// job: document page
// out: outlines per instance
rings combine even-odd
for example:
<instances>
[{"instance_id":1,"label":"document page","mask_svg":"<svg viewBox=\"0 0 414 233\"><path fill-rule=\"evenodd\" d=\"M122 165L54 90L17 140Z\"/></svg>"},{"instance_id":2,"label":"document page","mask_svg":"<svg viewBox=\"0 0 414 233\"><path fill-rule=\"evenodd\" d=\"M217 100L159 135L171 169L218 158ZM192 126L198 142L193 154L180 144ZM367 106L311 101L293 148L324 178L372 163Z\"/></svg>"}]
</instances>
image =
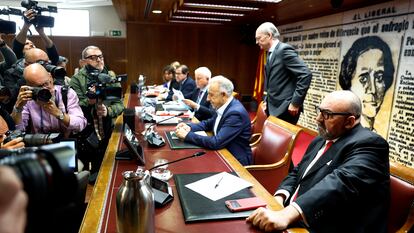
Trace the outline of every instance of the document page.
<instances>
[{"instance_id":1,"label":"document page","mask_svg":"<svg viewBox=\"0 0 414 233\"><path fill-rule=\"evenodd\" d=\"M239 191L245 188L253 186L252 184L238 177L233 175L226 172L223 172L200 180L186 185L186 187L214 201L221 199Z\"/></svg>"}]
</instances>

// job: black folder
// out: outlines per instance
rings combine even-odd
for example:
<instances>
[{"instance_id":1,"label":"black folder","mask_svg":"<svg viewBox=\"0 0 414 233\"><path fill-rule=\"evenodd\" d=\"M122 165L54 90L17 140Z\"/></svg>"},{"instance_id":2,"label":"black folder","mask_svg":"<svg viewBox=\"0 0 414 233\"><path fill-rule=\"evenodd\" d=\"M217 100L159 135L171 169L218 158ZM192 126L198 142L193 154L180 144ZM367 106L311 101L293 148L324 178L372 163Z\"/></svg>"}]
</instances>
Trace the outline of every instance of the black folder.
<instances>
[{"instance_id":1,"label":"black folder","mask_svg":"<svg viewBox=\"0 0 414 233\"><path fill-rule=\"evenodd\" d=\"M202 148L202 147L189 143L182 141L183 140L173 138L172 134L175 134L174 131L167 131L165 132L167 139L167 140L169 144L171 149L175 150L176 149L197 149Z\"/></svg>"},{"instance_id":2,"label":"black folder","mask_svg":"<svg viewBox=\"0 0 414 233\"><path fill-rule=\"evenodd\" d=\"M251 214L254 210L238 212L232 213L225 205L225 201L228 200L246 198L255 196L250 190L249 188L243 189L231 195L216 201L213 201L190 189L184 186L186 185L207 177L211 176L218 173L195 173L191 174L175 174L174 177L177 191L179 196L180 202L184 217L185 222L188 223L200 221L215 220L236 219L245 218Z\"/></svg>"}]
</instances>

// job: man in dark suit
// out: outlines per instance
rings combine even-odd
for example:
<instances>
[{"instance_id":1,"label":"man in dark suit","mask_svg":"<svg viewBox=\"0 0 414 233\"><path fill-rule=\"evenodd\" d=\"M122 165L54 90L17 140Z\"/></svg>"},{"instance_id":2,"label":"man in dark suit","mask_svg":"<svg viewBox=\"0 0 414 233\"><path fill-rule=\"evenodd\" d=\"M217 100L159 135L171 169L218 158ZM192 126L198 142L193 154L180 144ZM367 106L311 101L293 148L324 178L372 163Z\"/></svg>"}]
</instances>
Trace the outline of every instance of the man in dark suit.
<instances>
[{"instance_id":1,"label":"man in dark suit","mask_svg":"<svg viewBox=\"0 0 414 233\"><path fill-rule=\"evenodd\" d=\"M182 93L185 99L189 99L196 88L196 85L194 80L190 77L189 76L189 70L187 66L185 65L180 65L176 70L176 80L178 81L179 85L179 89Z\"/></svg>"},{"instance_id":2,"label":"man in dark suit","mask_svg":"<svg viewBox=\"0 0 414 233\"><path fill-rule=\"evenodd\" d=\"M199 67L194 71L197 88L194 91L190 99L184 99L183 102L187 105L192 108L194 112L194 116L200 121L205 120L211 118L215 114L215 110L212 108L210 103L207 99L207 92L209 81L211 77L211 71L206 67Z\"/></svg>"},{"instance_id":3,"label":"man in dark suit","mask_svg":"<svg viewBox=\"0 0 414 233\"><path fill-rule=\"evenodd\" d=\"M255 37L257 43L263 50L267 51L267 61L265 67L265 80L264 85L266 109L267 113L294 124L298 121L304 100L312 78L312 74L303 61L299 57L293 47L287 44L283 43L278 39L280 35L278 30L270 21L262 24L257 28Z\"/></svg>"},{"instance_id":4,"label":"man in dark suit","mask_svg":"<svg viewBox=\"0 0 414 233\"><path fill-rule=\"evenodd\" d=\"M351 232L382 233L387 231L387 215L389 206L390 190L388 144L382 137L360 125L361 103L358 97L350 91L336 91L327 95L317 109L318 114L316 120L318 124L319 136L312 141L307 150L302 161L294 168L282 182L275 194L275 199L286 208L279 211L274 211L263 208L259 208L248 217L247 221L258 227L267 231L285 229L296 224L307 227L312 232L326 232L332 233Z\"/></svg>"},{"instance_id":5,"label":"man in dark suit","mask_svg":"<svg viewBox=\"0 0 414 233\"><path fill-rule=\"evenodd\" d=\"M197 124L191 124L179 123L176 129L176 135L183 140L209 149L216 150L225 148L229 150L238 161L243 165L247 165L251 164L252 158L252 153L249 142L251 134L251 129L249 116L246 110L240 102L232 97L232 94L234 87L230 80L222 76L216 76L210 80L208 91L208 99L215 110L217 114L211 118L203 121ZM213 136L205 136L194 133L198 131L213 131Z\"/></svg>"}]
</instances>

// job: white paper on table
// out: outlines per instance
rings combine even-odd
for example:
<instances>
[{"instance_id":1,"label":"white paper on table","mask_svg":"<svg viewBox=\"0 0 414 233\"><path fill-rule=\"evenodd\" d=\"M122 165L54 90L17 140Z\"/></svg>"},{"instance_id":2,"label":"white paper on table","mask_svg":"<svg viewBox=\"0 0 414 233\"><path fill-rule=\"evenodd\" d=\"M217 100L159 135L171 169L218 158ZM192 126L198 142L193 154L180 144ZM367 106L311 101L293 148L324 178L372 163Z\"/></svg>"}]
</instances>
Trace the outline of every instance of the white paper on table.
<instances>
[{"instance_id":1,"label":"white paper on table","mask_svg":"<svg viewBox=\"0 0 414 233\"><path fill-rule=\"evenodd\" d=\"M245 188L253 186L252 184L238 177L233 175L226 172L220 173L197 181L186 185L185 186L190 189L214 201L221 199L239 191Z\"/></svg>"},{"instance_id":2,"label":"white paper on table","mask_svg":"<svg viewBox=\"0 0 414 233\"><path fill-rule=\"evenodd\" d=\"M173 90L172 88L174 96L175 96L177 97L177 101L183 101L181 100L185 99L183 93L179 90L177 90L173 88Z\"/></svg>"}]
</instances>

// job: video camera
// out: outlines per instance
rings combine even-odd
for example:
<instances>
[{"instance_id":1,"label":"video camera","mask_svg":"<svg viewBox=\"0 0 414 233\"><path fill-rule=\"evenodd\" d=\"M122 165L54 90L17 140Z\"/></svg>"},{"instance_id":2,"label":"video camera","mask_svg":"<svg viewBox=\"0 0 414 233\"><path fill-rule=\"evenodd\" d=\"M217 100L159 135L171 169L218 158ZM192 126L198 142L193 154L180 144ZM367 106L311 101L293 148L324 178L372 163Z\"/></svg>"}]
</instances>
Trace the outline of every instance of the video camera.
<instances>
[{"instance_id":1,"label":"video camera","mask_svg":"<svg viewBox=\"0 0 414 233\"><path fill-rule=\"evenodd\" d=\"M16 23L13 21L11 21L0 19L0 33L7 34L15 34L16 30ZM7 9L1 9L0 11L0 15L11 15L9 14L18 15L23 15L23 14L19 9L9 8Z\"/></svg>"},{"instance_id":2,"label":"video camera","mask_svg":"<svg viewBox=\"0 0 414 233\"><path fill-rule=\"evenodd\" d=\"M24 142L26 146L38 146L60 142L63 136L59 133L39 134L26 134L26 133L19 130L16 130L12 131L7 131L6 133L6 137L2 143L6 143L16 138L21 137L23 138L23 142Z\"/></svg>"},{"instance_id":3,"label":"video camera","mask_svg":"<svg viewBox=\"0 0 414 233\"><path fill-rule=\"evenodd\" d=\"M90 99L114 100L122 98L122 88L118 87L108 86L108 84L120 83L126 80L127 75L119 75L114 78L108 74L100 72L96 69L89 67L88 71L89 77L87 85L88 91L85 95ZM95 91L90 90L95 86Z\"/></svg>"},{"instance_id":4,"label":"video camera","mask_svg":"<svg viewBox=\"0 0 414 233\"><path fill-rule=\"evenodd\" d=\"M62 146L54 148L47 148L37 147L6 150L0 150L0 165L5 165L12 168L23 183L25 192L29 198L27 213L28 224L26 228L26 232L50 232L46 230L49 226L49 221L54 222L53 218L56 218L61 212L66 210L76 202L76 197L79 188L77 179L73 171L69 165L74 152L70 147Z\"/></svg>"},{"instance_id":5,"label":"video camera","mask_svg":"<svg viewBox=\"0 0 414 233\"><path fill-rule=\"evenodd\" d=\"M20 5L28 10L33 9L36 15L35 19L29 20L25 17L24 16L24 20L32 24L36 27L54 27L54 18L50 16L45 16L41 15L43 11L54 12L52 13L57 13L57 7L49 6L47 8L41 7L38 6L38 2L37 1L27 0L23 0Z\"/></svg>"}]
</instances>

